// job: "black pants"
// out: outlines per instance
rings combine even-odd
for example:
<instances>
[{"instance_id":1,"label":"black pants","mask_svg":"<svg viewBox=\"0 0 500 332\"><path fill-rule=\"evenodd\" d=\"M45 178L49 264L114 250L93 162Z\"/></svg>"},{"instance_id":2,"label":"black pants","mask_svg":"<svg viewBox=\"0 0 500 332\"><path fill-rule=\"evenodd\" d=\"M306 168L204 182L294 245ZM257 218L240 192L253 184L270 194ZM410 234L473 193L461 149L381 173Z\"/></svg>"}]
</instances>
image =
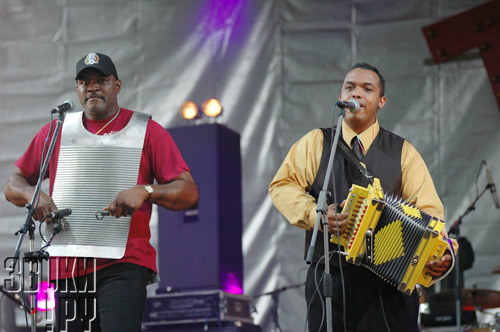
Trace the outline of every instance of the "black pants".
<instances>
[{"instance_id":1,"label":"black pants","mask_svg":"<svg viewBox=\"0 0 500 332\"><path fill-rule=\"evenodd\" d=\"M417 291L413 292L411 296L406 295L377 277L366 268L349 264L343 267L346 300L345 311L346 330L350 332L408 332L419 331L418 324L418 317L419 301ZM308 322L309 332L321 332L326 331L326 307L322 304L322 300L318 295L315 284L315 275L319 285L319 289L323 296L323 282L319 283L324 271L324 264L312 264L308 271L305 290L307 304L310 305L308 313ZM331 266L331 272L333 283L332 310L334 332L344 331L342 284L338 266Z\"/></svg>"},{"instance_id":2,"label":"black pants","mask_svg":"<svg viewBox=\"0 0 500 332\"><path fill-rule=\"evenodd\" d=\"M80 332L86 331L97 332L125 331L130 332L140 332L147 292L146 288L152 274L151 270L134 264L124 263L117 263L90 274L74 279L64 279L53 281L58 283L58 288L56 293L55 332L71 331Z\"/></svg>"}]
</instances>

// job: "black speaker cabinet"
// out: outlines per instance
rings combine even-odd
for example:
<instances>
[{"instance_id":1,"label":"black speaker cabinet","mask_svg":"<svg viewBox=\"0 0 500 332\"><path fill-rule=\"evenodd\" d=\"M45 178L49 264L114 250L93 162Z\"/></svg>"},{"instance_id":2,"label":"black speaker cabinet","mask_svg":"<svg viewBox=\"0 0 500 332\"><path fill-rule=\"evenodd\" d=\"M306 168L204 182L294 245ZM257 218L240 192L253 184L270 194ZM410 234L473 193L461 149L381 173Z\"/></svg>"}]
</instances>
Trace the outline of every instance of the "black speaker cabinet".
<instances>
[{"instance_id":1,"label":"black speaker cabinet","mask_svg":"<svg viewBox=\"0 0 500 332\"><path fill-rule=\"evenodd\" d=\"M219 124L208 124L168 129L190 169L199 190L200 200L197 209L175 212L159 207L159 270L161 279L158 292L218 289L231 293L243 293L243 271L241 242L242 230L241 173L240 138L239 134Z\"/></svg>"}]
</instances>

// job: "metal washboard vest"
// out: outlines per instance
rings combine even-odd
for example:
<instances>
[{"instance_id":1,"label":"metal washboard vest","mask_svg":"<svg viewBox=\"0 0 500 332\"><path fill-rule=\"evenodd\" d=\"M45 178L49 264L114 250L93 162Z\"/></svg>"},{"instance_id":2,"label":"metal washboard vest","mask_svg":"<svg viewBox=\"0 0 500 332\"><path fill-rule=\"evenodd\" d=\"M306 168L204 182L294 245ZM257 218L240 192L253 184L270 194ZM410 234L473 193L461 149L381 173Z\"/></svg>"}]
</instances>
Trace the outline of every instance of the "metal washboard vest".
<instances>
[{"instance_id":1,"label":"metal washboard vest","mask_svg":"<svg viewBox=\"0 0 500 332\"><path fill-rule=\"evenodd\" d=\"M149 115L135 111L128 124L119 132L101 136L90 133L83 125L82 118L83 111L67 113L63 124L59 156L52 197L58 209L69 208L73 213L63 221L63 230L56 235L48 251L51 256L88 257L118 259L124 256L130 226L131 216L116 218L108 216L101 220L96 220L96 212L100 211L114 199L117 193L137 184L140 163ZM46 239L52 232L53 226L47 226L45 233Z\"/></svg>"}]
</instances>

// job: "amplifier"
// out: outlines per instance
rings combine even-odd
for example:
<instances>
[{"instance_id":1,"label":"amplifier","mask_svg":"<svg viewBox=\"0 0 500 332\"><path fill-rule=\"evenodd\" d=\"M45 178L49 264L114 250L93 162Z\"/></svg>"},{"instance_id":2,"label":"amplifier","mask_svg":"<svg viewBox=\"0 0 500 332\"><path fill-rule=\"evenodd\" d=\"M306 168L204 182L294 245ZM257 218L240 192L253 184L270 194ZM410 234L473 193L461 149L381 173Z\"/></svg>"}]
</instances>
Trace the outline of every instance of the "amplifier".
<instances>
[{"instance_id":1,"label":"amplifier","mask_svg":"<svg viewBox=\"0 0 500 332\"><path fill-rule=\"evenodd\" d=\"M145 310L143 321L143 327L159 325L172 324L221 322L236 322L252 324L253 320L250 311L250 297L238 294L232 294L219 290L209 290L205 291L199 291L157 294L146 299Z\"/></svg>"}]
</instances>

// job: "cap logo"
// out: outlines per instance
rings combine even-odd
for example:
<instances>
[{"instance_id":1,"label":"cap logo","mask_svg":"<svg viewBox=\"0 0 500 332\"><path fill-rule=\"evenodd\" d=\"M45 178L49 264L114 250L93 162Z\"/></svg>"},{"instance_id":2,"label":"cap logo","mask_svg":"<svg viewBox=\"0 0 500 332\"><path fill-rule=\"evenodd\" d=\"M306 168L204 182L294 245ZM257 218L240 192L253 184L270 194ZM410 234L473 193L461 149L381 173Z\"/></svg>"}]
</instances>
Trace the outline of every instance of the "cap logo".
<instances>
[{"instance_id":1,"label":"cap logo","mask_svg":"<svg viewBox=\"0 0 500 332\"><path fill-rule=\"evenodd\" d=\"M86 66L87 65L91 65L98 64L99 62L99 56L95 53L89 53L85 58L84 62Z\"/></svg>"}]
</instances>

